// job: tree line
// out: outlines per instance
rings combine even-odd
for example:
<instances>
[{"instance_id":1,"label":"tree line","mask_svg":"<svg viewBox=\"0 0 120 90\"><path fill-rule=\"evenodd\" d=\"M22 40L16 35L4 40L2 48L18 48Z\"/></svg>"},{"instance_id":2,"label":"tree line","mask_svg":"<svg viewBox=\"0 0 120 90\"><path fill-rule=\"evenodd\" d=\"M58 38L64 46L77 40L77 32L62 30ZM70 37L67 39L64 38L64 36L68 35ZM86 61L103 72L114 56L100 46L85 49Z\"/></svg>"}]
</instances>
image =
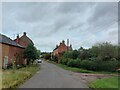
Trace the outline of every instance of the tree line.
<instances>
[{"instance_id":1,"label":"tree line","mask_svg":"<svg viewBox=\"0 0 120 90\"><path fill-rule=\"evenodd\" d=\"M89 70L100 71L110 71L112 72L117 70L118 68L119 70L120 62L120 55L119 50L120 52L120 46L114 45L110 44L112 43L104 42L106 43L99 43L95 45L88 49L82 48L84 47L81 47L78 49L70 51L64 52L62 54L60 59L59 61L57 56L55 56L50 60L66 65L70 67L74 67L81 68Z\"/></svg>"}]
</instances>

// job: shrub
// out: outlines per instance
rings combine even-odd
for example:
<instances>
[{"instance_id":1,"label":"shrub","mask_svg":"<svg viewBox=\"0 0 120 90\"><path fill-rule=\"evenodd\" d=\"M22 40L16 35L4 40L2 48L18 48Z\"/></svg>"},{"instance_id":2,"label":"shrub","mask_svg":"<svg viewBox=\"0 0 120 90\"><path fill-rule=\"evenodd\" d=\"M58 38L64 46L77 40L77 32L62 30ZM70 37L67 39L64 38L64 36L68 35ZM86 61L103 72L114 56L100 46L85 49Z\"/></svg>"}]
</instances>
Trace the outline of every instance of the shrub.
<instances>
[{"instance_id":1,"label":"shrub","mask_svg":"<svg viewBox=\"0 0 120 90\"><path fill-rule=\"evenodd\" d=\"M67 65L67 64L69 60L68 58L61 57L60 62L62 64Z\"/></svg>"},{"instance_id":2,"label":"shrub","mask_svg":"<svg viewBox=\"0 0 120 90\"><path fill-rule=\"evenodd\" d=\"M74 60L75 59L70 59L67 64L67 66L72 67L78 67L79 69L80 66L80 62L82 62L78 59Z\"/></svg>"},{"instance_id":3,"label":"shrub","mask_svg":"<svg viewBox=\"0 0 120 90\"><path fill-rule=\"evenodd\" d=\"M76 67L76 60L71 59L67 62L67 66L72 67Z\"/></svg>"},{"instance_id":4,"label":"shrub","mask_svg":"<svg viewBox=\"0 0 120 90\"><path fill-rule=\"evenodd\" d=\"M116 71L116 70L118 67L118 61L113 61L109 60L111 61L104 61L101 67L102 67L102 70L107 71L112 71L110 72Z\"/></svg>"},{"instance_id":5,"label":"shrub","mask_svg":"<svg viewBox=\"0 0 120 90\"><path fill-rule=\"evenodd\" d=\"M80 66L82 68L90 70L93 68L93 61L87 60L82 60Z\"/></svg>"},{"instance_id":6,"label":"shrub","mask_svg":"<svg viewBox=\"0 0 120 90\"><path fill-rule=\"evenodd\" d=\"M57 56L53 56L52 59L53 60L51 61L58 62L58 57Z\"/></svg>"},{"instance_id":7,"label":"shrub","mask_svg":"<svg viewBox=\"0 0 120 90\"><path fill-rule=\"evenodd\" d=\"M50 60L51 58L51 54L49 53L47 53L43 55L43 58L47 60Z\"/></svg>"}]
</instances>

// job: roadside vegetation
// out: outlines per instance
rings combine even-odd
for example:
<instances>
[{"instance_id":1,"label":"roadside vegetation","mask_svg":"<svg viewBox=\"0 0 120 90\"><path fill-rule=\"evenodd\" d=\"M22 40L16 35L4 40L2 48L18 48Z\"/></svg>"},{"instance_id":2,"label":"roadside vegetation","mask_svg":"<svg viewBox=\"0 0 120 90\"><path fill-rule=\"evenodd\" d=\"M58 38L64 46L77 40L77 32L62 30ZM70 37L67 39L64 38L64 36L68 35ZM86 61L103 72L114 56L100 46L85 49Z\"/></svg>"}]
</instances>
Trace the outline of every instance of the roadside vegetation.
<instances>
[{"instance_id":1,"label":"roadside vegetation","mask_svg":"<svg viewBox=\"0 0 120 90\"><path fill-rule=\"evenodd\" d=\"M51 60L58 63L69 66L70 67L80 68L94 71L100 71L115 72L119 69L120 61L120 55L119 55L120 53L118 53L118 50L120 50L120 47L119 46L115 46L107 42L106 43L98 44L94 45L92 48L86 49L85 49L81 47L77 50L74 50L62 53L60 60L58 60L57 56L53 56L53 58Z\"/></svg>"},{"instance_id":2,"label":"roadside vegetation","mask_svg":"<svg viewBox=\"0 0 120 90\"><path fill-rule=\"evenodd\" d=\"M0 68L0 89L2 89L2 70Z\"/></svg>"},{"instance_id":3,"label":"roadside vegetation","mask_svg":"<svg viewBox=\"0 0 120 90\"><path fill-rule=\"evenodd\" d=\"M29 66L17 69L15 69L3 70L2 77L2 88L15 88L21 84L27 79L29 78L39 70L38 66L34 64L33 65L29 65Z\"/></svg>"},{"instance_id":4,"label":"roadside vegetation","mask_svg":"<svg viewBox=\"0 0 120 90\"><path fill-rule=\"evenodd\" d=\"M9 66L8 67L3 69L2 72L2 88L15 88L25 81L27 79L28 79L38 71L39 69L38 65L34 62L35 60L40 58L40 50L38 50L33 46L35 45L30 44L25 48L24 53L24 57L27 61L27 63L22 65L17 65L14 60L13 63Z\"/></svg>"},{"instance_id":5,"label":"roadside vegetation","mask_svg":"<svg viewBox=\"0 0 120 90\"><path fill-rule=\"evenodd\" d=\"M99 90L104 88L118 88L118 80L120 69L120 55L119 50L120 52L120 46L112 45L111 43L105 42L107 43L99 43L95 45L88 49L81 47L79 49L75 50L73 50L61 53L61 58L60 56L59 60L57 56L52 56L52 60L50 54L51 53L47 53L43 55L43 58L50 61L51 62L67 70L70 70L75 72L86 73L103 74L116 74L116 76L108 78L98 79L90 83L89 86L90 88L94 88L95 90Z\"/></svg>"},{"instance_id":6,"label":"roadside vegetation","mask_svg":"<svg viewBox=\"0 0 120 90\"><path fill-rule=\"evenodd\" d=\"M110 90L111 90L111 88L114 90L114 89L118 90L116 89L119 88L120 84L119 85L118 81L120 78L120 77L112 77L108 78L98 79L90 83L89 86L91 88L95 88L95 90L101 90L105 89L106 88L110 88ZM100 89L100 88L101 88L102 89Z\"/></svg>"},{"instance_id":7,"label":"roadside vegetation","mask_svg":"<svg viewBox=\"0 0 120 90\"><path fill-rule=\"evenodd\" d=\"M80 68L72 67L70 67L66 65L61 64L57 64L57 66L61 67L67 70L73 71L74 72L83 73L87 73L100 74L119 74L116 72L112 72L100 71L94 71Z\"/></svg>"},{"instance_id":8,"label":"roadside vegetation","mask_svg":"<svg viewBox=\"0 0 120 90\"><path fill-rule=\"evenodd\" d=\"M37 50L35 46L34 48L34 45L30 44L26 47L28 48L25 48L24 53L24 58L27 59L27 65L29 65L29 64L34 62L35 60L40 58L40 50Z\"/></svg>"}]
</instances>

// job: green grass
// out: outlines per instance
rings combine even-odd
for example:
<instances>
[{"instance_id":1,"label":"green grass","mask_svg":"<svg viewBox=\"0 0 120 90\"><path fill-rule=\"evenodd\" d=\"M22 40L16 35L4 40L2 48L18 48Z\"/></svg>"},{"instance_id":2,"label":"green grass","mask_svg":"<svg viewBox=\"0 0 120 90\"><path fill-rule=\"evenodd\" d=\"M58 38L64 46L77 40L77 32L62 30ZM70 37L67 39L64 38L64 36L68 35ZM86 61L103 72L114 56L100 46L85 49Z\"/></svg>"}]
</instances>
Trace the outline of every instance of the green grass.
<instances>
[{"instance_id":1,"label":"green grass","mask_svg":"<svg viewBox=\"0 0 120 90\"><path fill-rule=\"evenodd\" d=\"M46 61L48 62L56 65L66 70L69 70L74 72L87 73L96 73L93 71L87 70L79 68L71 67L66 66L68 65L59 64L52 61Z\"/></svg>"},{"instance_id":2,"label":"green grass","mask_svg":"<svg viewBox=\"0 0 120 90\"><path fill-rule=\"evenodd\" d=\"M38 71L38 67L35 65L31 65L23 68L12 70L13 69L8 70L4 70L2 76L2 88L15 88L22 83L27 79L29 78Z\"/></svg>"},{"instance_id":3,"label":"green grass","mask_svg":"<svg viewBox=\"0 0 120 90\"><path fill-rule=\"evenodd\" d=\"M48 62L56 65L66 70L69 70L74 72L83 73L87 73L100 74L119 74L116 72L111 72L99 71L95 71L83 69L81 68L69 67L66 65L56 63L52 61L46 61Z\"/></svg>"},{"instance_id":4,"label":"green grass","mask_svg":"<svg viewBox=\"0 0 120 90\"><path fill-rule=\"evenodd\" d=\"M59 64L56 65L65 69L65 70L69 70L74 72L87 73L94 73L94 71L87 70L78 68L73 67L69 67L65 65Z\"/></svg>"},{"instance_id":5,"label":"green grass","mask_svg":"<svg viewBox=\"0 0 120 90\"><path fill-rule=\"evenodd\" d=\"M0 68L0 90L2 89L2 70Z\"/></svg>"},{"instance_id":6,"label":"green grass","mask_svg":"<svg viewBox=\"0 0 120 90\"><path fill-rule=\"evenodd\" d=\"M90 88L94 88L95 90L99 90L97 88L99 88L99 89L100 90L100 88L114 88L118 88L118 86L120 86L120 83L119 85L118 80L120 79L120 77L116 77L118 76L109 78L98 79L90 83L89 86Z\"/></svg>"}]
</instances>

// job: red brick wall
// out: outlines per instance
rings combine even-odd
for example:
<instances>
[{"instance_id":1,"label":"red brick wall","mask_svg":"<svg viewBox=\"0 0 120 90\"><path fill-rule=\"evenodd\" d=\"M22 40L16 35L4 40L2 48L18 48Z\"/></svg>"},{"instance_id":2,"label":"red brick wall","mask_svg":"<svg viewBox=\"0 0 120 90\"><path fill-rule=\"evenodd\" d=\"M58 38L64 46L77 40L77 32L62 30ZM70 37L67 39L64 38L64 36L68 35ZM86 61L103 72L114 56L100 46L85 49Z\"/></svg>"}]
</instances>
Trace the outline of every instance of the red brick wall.
<instances>
[{"instance_id":1,"label":"red brick wall","mask_svg":"<svg viewBox=\"0 0 120 90\"><path fill-rule=\"evenodd\" d=\"M33 44L34 43L30 40L31 39L27 37L25 33L24 33L22 37L18 38L20 37L18 35L17 38L13 41L17 41L15 42L21 45L21 46L26 47L31 43Z\"/></svg>"},{"instance_id":2,"label":"red brick wall","mask_svg":"<svg viewBox=\"0 0 120 90\"><path fill-rule=\"evenodd\" d=\"M28 43L23 41L23 40L20 39L19 42L20 45L26 47L28 46Z\"/></svg>"},{"instance_id":3,"label":"red brick wall","mask_svg":"<svg viewBox=\"0 0 120 90\"><path fill-rule=\"evenodd\" d=\"M4 44L2 44L2 67L4 63L4 57L7 56L8 56L8 62L9 64L13 62L11 61L16 59L16 55L20 56L19 57L19 59L17 63L18 64L24 64L25 63L24 60L23 55L24 49L17 47ZM1 44L1 43L0 42L0 44Z\"/></svg>"},{"instance_id":4,"label":"red brick wall","mask_svg":"<svg viewBox=\"0 0 120 90\"><path fill-rule=\"evenodd\" d=\"M10 46L10 51L9 55L10 59L15 59L16 60L16 64L24 64L24 60L23 55L24 49L18 47Z\"/></svg>"},{"instance_id":5,"label":"red brick wall","mask_svg":"<svg viewBox=\"0 0 120 90\"><path fill-rule=\"evenodd\" d=\"M20 44L22 46L27 47L29 43L25 42L19 38L20 39L16 38L18 39L15 39L16 43Z\"/></svg>"},{"instance_id":6,"label":"red brick wall","mask_svg":"<svg viewBox=\"0 0 120 90\"><path fill-rule=\"evenodd\" d=\"M2 67L4 62L4 57L7 56L8 56L8 58L9 58L9 49L9 45L3 44L0 43L2 47ZM9 63L9 59L8 59L8 60Z\"/></svg>"},{"instance_id":7,"label":"red brick wall","mask_svg":"<svg viewBox=\"0 0 120 90\"><path fill-rule=\"evenodd\" d=\"M63 43L61 43L59 47L55 50L53 51L53 55L57 55L58 57L59 59L60 57L62 52L64 52L68 50L68 47Z\"/></svg>"},{"instance_id":8,"label":"red brick wall","mask_svg":"<svg viewBox=\"0 0 120 90\"><path fill-rule=\"evenodd\" d=\"M62 43L59 47L58 50L59 54L60 53L67 51L67 46L66 45Z\"/></svg>"}]
</instances>

